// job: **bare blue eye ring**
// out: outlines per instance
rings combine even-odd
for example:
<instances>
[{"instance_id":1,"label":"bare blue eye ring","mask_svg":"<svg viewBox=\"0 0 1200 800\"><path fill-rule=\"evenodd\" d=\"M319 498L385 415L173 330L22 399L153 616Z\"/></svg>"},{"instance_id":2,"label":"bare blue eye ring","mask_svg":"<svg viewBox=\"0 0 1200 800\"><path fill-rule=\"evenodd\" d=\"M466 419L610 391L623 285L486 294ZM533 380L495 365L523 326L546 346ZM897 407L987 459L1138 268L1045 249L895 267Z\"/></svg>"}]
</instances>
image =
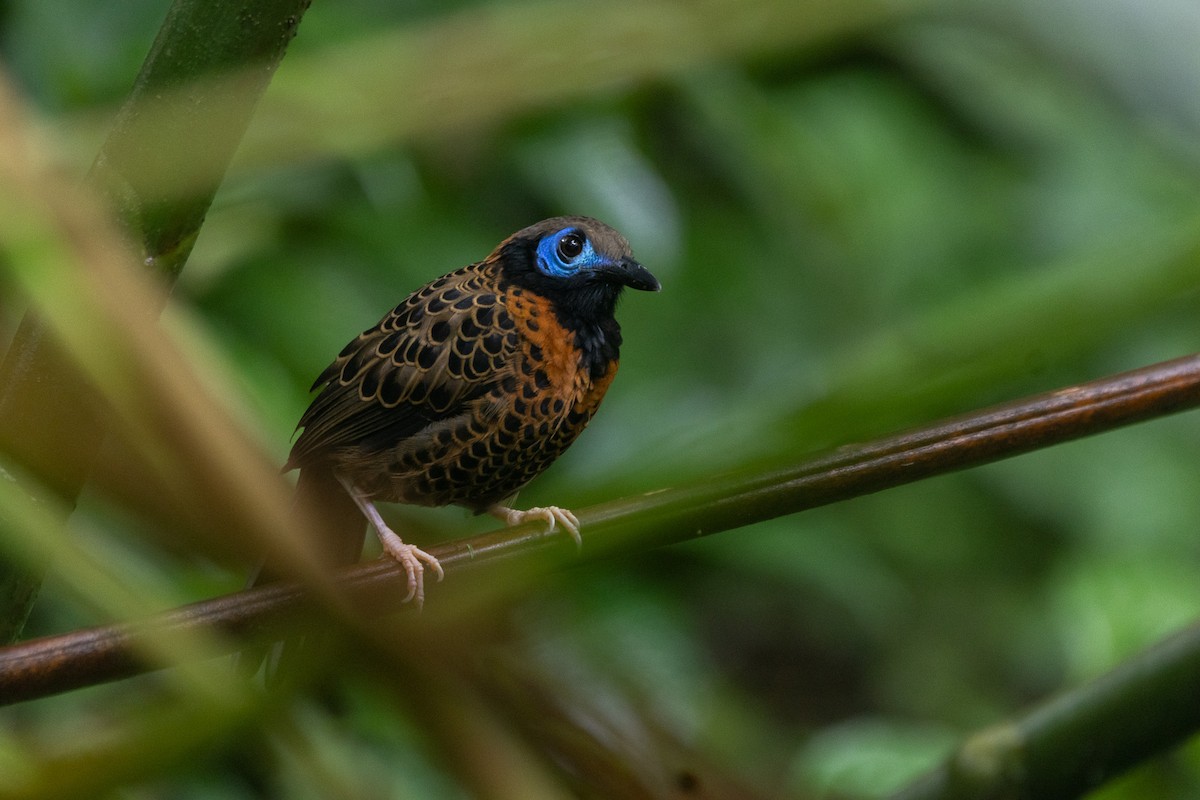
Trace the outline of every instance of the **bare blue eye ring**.
<instances>
[{"instance_id":1,"label":"bare blue eye ring","mask_svg":"<svg viewBox=\"0 0 1200 800\"><path fill-rule=\"evenodd\" d=\"M575 228L567 228L540 240L537 246L537 268L546 276L566 278L583 270L594 269L605 261L594 249L588 238Z\"/></svg>"}]
</instances>

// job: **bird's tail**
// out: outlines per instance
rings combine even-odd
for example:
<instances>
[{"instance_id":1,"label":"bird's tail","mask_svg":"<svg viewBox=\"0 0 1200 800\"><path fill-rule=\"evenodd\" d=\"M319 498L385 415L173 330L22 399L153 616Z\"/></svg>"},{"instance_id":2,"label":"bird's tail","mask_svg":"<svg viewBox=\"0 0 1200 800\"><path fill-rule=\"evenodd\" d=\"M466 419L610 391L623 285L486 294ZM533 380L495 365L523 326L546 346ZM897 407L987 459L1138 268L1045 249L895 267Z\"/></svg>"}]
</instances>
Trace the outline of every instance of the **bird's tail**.
<instances>
[{"instance_id":1,"label":"bird's tail","mask_svg":"<svg viewBox=\"0 0 1200 800\"><path fill-rule=\"evenodd\" d=\"M360 558L366 535L366 519L331 470L317 466L310 466L300 470L293 501L292 511L294 519L305 520L307 524L297 526L297 530L311 531L315 538L302 544L319 558L322 565L331 570L354 563ZM287 577L265 560L249 581L251 587L279 580Z\"/></svg>"},{"instance_id":2,"label":"bird's tail","mask_svg":"<svg viewBox=\"0 0 1200 800\"><path fill-rule=\"evenodd\" d=\"M300 470L292 507L293 518L308 523L296 526L298 531L311 531L315 539L303 543L320 559L323 566L330 571L356 562L360 559L366 535L366 519L330 469L310 465ZM288 670L288 663L294 661L302 653L310 653L321 646L322 636L309 634L305 636L286 639L272 646L255 648L242 653L238 660L239 668L252 675L265 664L267 682L274 682ZM265 559L248 581L248 588L289 578L286 573L273 567L269 559Z\"/></svg>"}]
</instances>

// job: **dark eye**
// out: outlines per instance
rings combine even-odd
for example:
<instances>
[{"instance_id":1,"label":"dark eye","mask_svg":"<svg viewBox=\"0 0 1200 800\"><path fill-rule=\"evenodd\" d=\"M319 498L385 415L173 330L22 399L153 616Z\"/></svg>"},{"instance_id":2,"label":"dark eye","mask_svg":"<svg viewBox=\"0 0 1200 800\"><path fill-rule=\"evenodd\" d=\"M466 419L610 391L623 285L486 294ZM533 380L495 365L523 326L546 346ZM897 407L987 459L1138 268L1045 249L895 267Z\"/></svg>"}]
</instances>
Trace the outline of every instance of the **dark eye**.
<instances>
[{"instance_id":1,"label":"dark eye","mask_svg":"<svg viewBox=\"0 0 1200 800\"><path fill-rule=\"evenodd\" d=\"M568 262L578 257L584 251L585 240L579 233L572 232L563 236L558 242L557 251L562 260Z\"/></svg>"}]
</instances>

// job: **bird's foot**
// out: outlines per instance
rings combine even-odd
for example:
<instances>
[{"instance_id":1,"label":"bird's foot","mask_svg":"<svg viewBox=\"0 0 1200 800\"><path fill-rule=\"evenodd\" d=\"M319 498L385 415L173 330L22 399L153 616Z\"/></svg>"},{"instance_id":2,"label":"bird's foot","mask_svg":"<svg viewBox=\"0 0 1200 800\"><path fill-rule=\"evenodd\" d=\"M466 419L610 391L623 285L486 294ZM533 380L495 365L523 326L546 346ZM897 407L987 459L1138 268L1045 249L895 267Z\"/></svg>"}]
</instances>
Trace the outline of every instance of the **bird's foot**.
<instances>
[{"instance_id":1,"label":"bird's foot","mask_svg":"<svg viewBox=\"0 0 1200 800\"><path fill-rule=\"evenodd\" d=\"M508 527L519 525L532 520L541 520L547 523L547 534L552 532L560 525L571 537L579 548L583 547L580 531L580 523L577 517L569 510L554 506L536 507L525 510L519 510L500 505L496 505L488 509L488 513L504 522Z\"/></svg>"},{"instance_id":2,"label":"bird's foot","mask_svg":"<svg viewBox=\"0 0 1200 800\"><path fill-rule=\"evenodd\" d=\"M349 480L338 477L341 483L374 528L385 552L403 567L407 576L408 593L402 602L414 601L419 610L424 604L424 574L426 564L435 571L440 582L444 577L444 571L437 558L413 545L407 544L385 523L373 502L357 489Z\"/></svg>"},{"instance_id":3,"label":"bird's foot","mask_svg":"<svg viewBox=\"0 0 1200 800\"><path fill-rule=\"evenodd\" d=\"M406 543L386 525L376 530L385 553L399 563L406 572L409 590L403 602L414 601L419 610L424 604L424 574L426 565L436 572L439 582L444 578L444 571L437 558L415 546Z\"/></svg>"}]
</instances>

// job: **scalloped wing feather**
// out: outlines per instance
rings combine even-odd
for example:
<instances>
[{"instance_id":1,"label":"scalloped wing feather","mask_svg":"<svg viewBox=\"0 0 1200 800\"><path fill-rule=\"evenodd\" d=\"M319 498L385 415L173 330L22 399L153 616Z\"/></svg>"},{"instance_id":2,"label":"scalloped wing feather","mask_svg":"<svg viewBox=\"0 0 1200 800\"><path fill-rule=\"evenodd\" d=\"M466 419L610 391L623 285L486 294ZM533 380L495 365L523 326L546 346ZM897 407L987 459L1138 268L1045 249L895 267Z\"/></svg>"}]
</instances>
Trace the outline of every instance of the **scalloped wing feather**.
<instances>
[{"instance_id":1,"label":"scalloped wing feather","mask_svg":"<svg viewBox=\"0 0 1200 800\"><path fill-rule=\"evenodd\" d=\"M466 412L469 403L485 395L511 371L512 356L518 345L515 327L498 295L498 276L493 265L484 261L441 277L409 296L378 323L349 343L313 385L324 388L299 421L303 431L293 447L285 470L329 457L365 455L416 434L432 423Z\"/></svg>"}]
</instances>

